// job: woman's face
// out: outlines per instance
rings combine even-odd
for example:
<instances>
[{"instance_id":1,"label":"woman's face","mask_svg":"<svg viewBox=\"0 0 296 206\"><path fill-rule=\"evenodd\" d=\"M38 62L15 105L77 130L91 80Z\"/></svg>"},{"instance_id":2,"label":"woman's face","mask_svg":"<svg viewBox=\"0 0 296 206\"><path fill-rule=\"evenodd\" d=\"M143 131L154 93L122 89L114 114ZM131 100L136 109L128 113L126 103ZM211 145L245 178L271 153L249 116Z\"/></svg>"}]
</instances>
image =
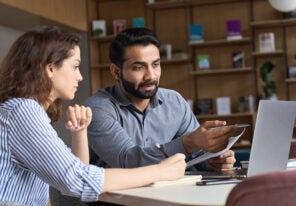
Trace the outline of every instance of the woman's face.
<instances>
[{"instance_id":1,"label":"woman's face","mask_svg":"<svg viewBox=\"0 0 296 206\"><path fill-rule=\"evenodd\" d=\"M59 99L66 100L72 100L74 97L78 87L78 83L83 79L79 69L80 63L81 62L80 55L80 48L76 45L72 51L71 50L72 56L64 60L61 67L60 68L48 66L47 70L48 72L49 77L52 81L52 88L50 96L51 100L53 101L59 98Z\"/></svg>"}]
</instances>

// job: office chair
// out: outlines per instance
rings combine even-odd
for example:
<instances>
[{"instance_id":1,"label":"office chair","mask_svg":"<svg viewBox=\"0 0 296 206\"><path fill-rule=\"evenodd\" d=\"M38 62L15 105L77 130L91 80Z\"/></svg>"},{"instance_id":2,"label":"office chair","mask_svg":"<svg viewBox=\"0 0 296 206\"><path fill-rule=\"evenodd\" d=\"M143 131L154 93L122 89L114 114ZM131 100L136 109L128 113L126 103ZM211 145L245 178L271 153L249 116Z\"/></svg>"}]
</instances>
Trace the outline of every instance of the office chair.
<instances>
[{"instance_id":1,"label":"office chair","mask_svg":"<svg viewBox=\"0 0 296 206\"><path fill-rule=\"evenodd\" d=\"M225 206L260 206L264 205L273 206L295 206L296 202L296 170L287 170L285 171L281 171L264 174L251 177L244 180L234 187L231 191L227 199Z\"/></svg>"}]
</instances>

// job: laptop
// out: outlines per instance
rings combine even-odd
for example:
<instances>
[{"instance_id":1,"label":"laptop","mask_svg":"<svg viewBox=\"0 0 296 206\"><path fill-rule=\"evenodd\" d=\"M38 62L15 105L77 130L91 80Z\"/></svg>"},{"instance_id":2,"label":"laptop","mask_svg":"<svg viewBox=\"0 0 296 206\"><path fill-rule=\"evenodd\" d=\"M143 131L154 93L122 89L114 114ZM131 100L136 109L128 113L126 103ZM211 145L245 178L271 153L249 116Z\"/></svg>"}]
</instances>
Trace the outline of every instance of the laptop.
<instances>
[{"instance_id":1,"label":"laptop","mask_svg":"<svg viewBox=\"0 0 296 206\"><path fill-rule=\"evenodd\" d=\"M203 179L222 178L230 177L231 178L237 177L238 178L248 177L265 173L277 171L286 169L287 165L290 147L295 123L296 113L296 101L261 100L260 100L258 108L256 121L252 143L249 162L247 170L238 170L223 172L206 172L202 171L186 172L188 175L192 174L196 175L199 174L203 176Z\"/></svg>"}]
</instances>

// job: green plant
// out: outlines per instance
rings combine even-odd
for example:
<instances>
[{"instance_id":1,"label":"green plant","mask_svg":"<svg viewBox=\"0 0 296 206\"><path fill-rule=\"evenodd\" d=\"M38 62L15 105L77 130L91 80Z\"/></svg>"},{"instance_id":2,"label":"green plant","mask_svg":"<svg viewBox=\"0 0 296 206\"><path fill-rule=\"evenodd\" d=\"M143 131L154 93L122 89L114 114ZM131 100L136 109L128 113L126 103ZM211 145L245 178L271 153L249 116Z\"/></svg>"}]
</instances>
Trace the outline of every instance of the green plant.
<instances>
[{"instance_id":1,"label":"green plant","mask_svg":"<svg viewBox=\"0 0 296 206\"><path fill-rule=\"evenodd\" d=\"M269 61L267 61L261 66L260 71L261 77L264 83L263 87L263 91L264 93L263 98L268 99L276 95L277 92L275 83L272 78L272 71L274 67L274 65Z\"/></svg>"}]
</instances>

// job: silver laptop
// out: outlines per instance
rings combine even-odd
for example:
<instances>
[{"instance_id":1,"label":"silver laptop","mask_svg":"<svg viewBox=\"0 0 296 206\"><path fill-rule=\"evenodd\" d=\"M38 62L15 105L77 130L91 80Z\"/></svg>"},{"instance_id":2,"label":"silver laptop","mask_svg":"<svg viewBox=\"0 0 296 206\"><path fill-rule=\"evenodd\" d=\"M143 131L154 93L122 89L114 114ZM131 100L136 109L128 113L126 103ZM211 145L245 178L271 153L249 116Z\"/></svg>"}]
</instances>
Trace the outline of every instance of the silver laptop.
<instances>
[{"instance_id":1,"label":"silver laptop","mask_svg":"<svg viewBox=\"0 0 296 206\"><path fill-rule=\"evenodd\" d=\"M296 101L283 101L261 100L259 104L254 133L251 150L247 174L248 178L250 176L286 169L290 148L294 125L295 125L296 111Z\"/></svg>"},{"instance_id":2,"label":"silver laptop","mask_svg":"<svg viewBox=\"0 0 296 206\"><path fill-rule=\"evenodd\" d=\"M253 139L252 138L252 143L247 173L246 171L233 172L206 172L202 171L186 172L186 174L201 174L204 179L222 178L235 177L242 178L246 176L252 176L269 172L277 171L286 169L287 165L293 130L295 124L296 112L296 101L261 100L260 99L257 115Z\"/></svg>"}]
</instances>

